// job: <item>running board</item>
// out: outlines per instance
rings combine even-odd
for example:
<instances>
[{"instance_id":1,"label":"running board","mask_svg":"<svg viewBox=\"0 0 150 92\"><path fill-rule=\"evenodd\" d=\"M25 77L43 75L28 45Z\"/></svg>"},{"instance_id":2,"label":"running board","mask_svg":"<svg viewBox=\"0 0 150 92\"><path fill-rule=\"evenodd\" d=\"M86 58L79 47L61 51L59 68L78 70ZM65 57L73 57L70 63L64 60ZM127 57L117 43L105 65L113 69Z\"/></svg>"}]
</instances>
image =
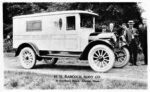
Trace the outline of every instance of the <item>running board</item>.
<instances>
[{"instance_id":1,"label":"running board","mask_svg":"<svg viewBox=\"0 0 150 92\"><path fill-rule=\"evenodd\" d=\"M39 57L45 58L56 57L58 58L59 57L68 57L79 58L80 57L80 53L79 55L68 55L56 54L52 54L50 55L44 55Z\"/></svg>"}]
</instances>

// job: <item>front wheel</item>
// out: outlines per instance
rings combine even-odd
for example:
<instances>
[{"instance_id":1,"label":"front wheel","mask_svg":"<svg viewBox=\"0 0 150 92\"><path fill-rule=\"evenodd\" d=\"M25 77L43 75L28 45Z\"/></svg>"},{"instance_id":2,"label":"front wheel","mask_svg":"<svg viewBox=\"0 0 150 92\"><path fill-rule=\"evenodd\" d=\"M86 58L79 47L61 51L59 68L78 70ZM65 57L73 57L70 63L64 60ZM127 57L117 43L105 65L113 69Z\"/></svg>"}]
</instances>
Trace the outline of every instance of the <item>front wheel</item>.
<instances>
[{"instance_id":1,"label":"front wheel","mask_svg":"<svg viewBox=\"0 0 150 92\"><path fill-rule=\"evenodd\" d=\"M115 50L115 54L116 60L114 66L115 67L120 68L126 66L130 59L130 55L129 50L125 47L123 47L123 48Z\"/></svg>"},{"instance_id":2,"label":"front wheel","mask_svg":"<svg viewBox=\"0 0 150 92\"><path fill-rule=\"evenodd\" d=\"M36 55L32 48L28 47L24 47L21 51L19 55L19 60L23 68L30 69L35 67L36 61Z\"/></svg>"},{"instance_id":3,"label":"front wheel","mask_svg":"<svg viewBox=\"0 0 150 92\"><path fill-rule=\"evenodd\" d=\"M90 65L92 69L98 72L106 72L112 68L114 64L115 60L115 57L113 52L108 46L104 45L97 45L93 47L90 51L88 55L88 60Z\"/></svg>"}]
</instances>

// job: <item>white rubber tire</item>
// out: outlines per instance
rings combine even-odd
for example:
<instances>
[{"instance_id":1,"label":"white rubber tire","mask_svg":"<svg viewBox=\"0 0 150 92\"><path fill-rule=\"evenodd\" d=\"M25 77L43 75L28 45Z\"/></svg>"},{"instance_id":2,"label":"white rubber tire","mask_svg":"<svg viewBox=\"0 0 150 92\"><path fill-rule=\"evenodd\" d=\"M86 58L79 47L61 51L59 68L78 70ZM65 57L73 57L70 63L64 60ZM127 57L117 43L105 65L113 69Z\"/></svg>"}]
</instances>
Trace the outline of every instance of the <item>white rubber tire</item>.
<instances>
[{"instance_id":1,"label":"white rubber tire","mask_svg":"<svg viewBox=\"0 0 150 92\"><path fill-rule=\"evenodd\" d=\"M58 58L50 58L46 59L47 58L44 59L45 63L46 63L51 66L55 65L56 61L57 63Z\"/></svg>"},{"instance_id":2,"label":"white rubber tire","mask_svg":"<svg viewBox=\"0 0 150 92\"><path fill-rule=\"evenodd\" d=\"M99 72L107 72L108 71L114 66L115 58L114 52L107 46L105 45L95 45L90 51L88 55L88 58L89 64L94 71ZM99 53L99 56L97 57L101 57L101 60L94 60L95 56L97 51L99 51L98 55ZM102 51L105 52L105 56L102 52ZM107 63L106 60L106 56L107 58ZM103 68L102 66L103 64ZM100 52L101 51L101 54Z\"/></svg>"},{"instance_id":3,"label":"white rubber tire","mask_svg":"<svg viewBox=\"0 0 150 92\"><path fill-rule=\"evenodd\" d=\"M125 57L122 57L121 58L115 61L115 63L114 63L114 67L121 68L127 65L130 59L130 53L129 50L126 47L124 47L122 49L125 55ZM122 59L121 59L122 58Z\"/></svg>"},{"instance_id":4,"label":"white rubber tire","mask_svg":"<svg viewBox=\"0 0 150 92\"><path fill-rule=\"evenodd\" d=\"M34 68L36 63L36 56L34 51L32 51L34 50L29 47L26 47L22 49L19 55L19 60L23 68L30 69Z\"/></svg>"}]
</instances>

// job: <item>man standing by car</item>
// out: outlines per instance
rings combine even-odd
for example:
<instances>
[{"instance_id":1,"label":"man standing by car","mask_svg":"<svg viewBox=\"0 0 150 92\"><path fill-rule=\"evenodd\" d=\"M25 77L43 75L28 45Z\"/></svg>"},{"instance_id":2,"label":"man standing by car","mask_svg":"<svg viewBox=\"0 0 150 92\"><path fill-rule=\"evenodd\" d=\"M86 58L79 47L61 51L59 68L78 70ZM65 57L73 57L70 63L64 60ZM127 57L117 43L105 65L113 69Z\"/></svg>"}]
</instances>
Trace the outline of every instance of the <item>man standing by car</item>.
<instances>
[{"instance_id":1,"label":"man standing by car","mask_svg":"<svg viewBox=\"0 0 150 92\"><path fill-rule=\"evenodd\" d=\"M137 30L138 29L134 28L134 21L133 20L129 20L128 23L129 28L127 30L127 41L129 44L130 55L131 55L130 61L131 65L138 65L136 64L137 60L137 44L138 46L137 42L137 38L136 40L138 33L137 35Z\"/></svg>"},{"instance_id":2,"label":"man standing by car","mask_svg":"<svg viewBox=\"0 0 150 92\"><path fill-rule=\"evenodd\" d=\"M114 23L110 23L109 26L110 33L111 32L113 32L114 28Z\"/></svg>"},{"instance_id":3,"label":"man standing by car","mask_svg":"<svg viewBox=\"0 0 150 92\"><path fill-rule=\"evenodd\" d=\"M144 65L147 65L148 64L147 59L147 29L146 25L145 25L141 23L140 25L139 23L139 38L141 46L143 51L144 57Z\"/></svg>"}]
</instances>

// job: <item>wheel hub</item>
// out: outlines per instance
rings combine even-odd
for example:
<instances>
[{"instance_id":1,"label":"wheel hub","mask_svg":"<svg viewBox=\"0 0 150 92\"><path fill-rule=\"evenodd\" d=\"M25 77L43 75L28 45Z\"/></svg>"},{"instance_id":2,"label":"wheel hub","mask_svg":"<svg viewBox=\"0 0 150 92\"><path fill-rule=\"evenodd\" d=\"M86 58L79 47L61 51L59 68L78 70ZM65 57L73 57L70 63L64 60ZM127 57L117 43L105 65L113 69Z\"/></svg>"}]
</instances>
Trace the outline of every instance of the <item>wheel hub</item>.
<instances>
[{"instance_id":1,"label":"wheel hub","mask_svg":"<svg viewBox=\"0 0 150 92\"><path fill-rule=\"evenodd\" d=\"M24 59L29 60L29 57L28 56Z\"/></svg>"},{"instance_id":2,"label":"wheel hub","mask_svg":"<svg viewBox=\"0 0 150 92\"><path fill-rule=\"evenodd\" d=\"M102 62L104 59L102 56L99 56L98 59L98 61Z\"/></svg>"},{"instance_id":3,"label":"wheel hub","mask_svg":"<svg viewBox=\"0 0 150 92\"><path fill-rule=\"evenodd\" d=\"M31 53L29 51L25 51L23 55L24 59L24 61L27 65L32 62L32 60Z\"/></svg>"},{"instance_id":4,"label":"wheel hub","mask_svg":"<svg viewBox=\"0 0 150 92\"><path fill-rule=\"evenodd\" d=\"M126 56L125 53L126 52L121 51L117 53L115 53L116 57L116 59L118 62L122 62ZM119 60L120 59L122 60Z\"/></svg>"}]
</instances>

